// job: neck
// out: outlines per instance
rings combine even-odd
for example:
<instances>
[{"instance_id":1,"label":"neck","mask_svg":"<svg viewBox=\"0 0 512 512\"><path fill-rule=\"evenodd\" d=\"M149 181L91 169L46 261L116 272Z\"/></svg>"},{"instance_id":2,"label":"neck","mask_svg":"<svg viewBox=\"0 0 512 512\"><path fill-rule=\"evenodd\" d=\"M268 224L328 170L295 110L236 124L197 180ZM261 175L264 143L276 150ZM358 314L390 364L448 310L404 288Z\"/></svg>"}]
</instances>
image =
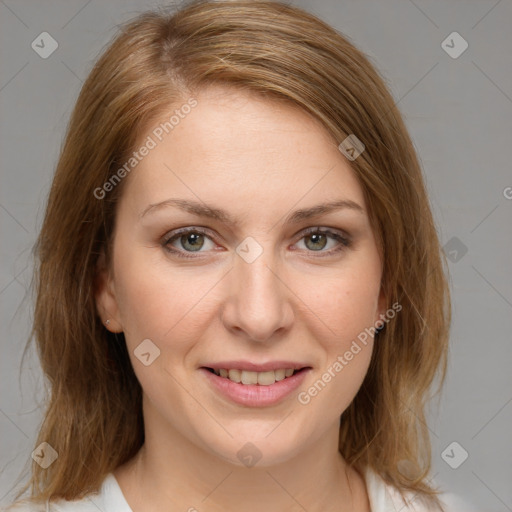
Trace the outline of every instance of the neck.
<instances>
[{"instance_id":1,"label":"neck","mask_svg":"<svg viewBox=\"0 0 512 512\"><path fill-rule=\"evenodd\" d=\"M370 511L363 478L355 470L347 465L338 450L338 424L333 425L332 429L311 445L285 461L269 466L259 467L257 463L254 467L239 466L223 460L207 448L203 449L164 421L150 421L145 423L145 443L134 458L114 472L121 488L133 512L164 512L178 510L197 512L204 510L215 512L242 509L247 512L279 512L300 510L330 512ZM151 417L150 411L146 411L146 416Z\"/></svg>"}]
</instances>

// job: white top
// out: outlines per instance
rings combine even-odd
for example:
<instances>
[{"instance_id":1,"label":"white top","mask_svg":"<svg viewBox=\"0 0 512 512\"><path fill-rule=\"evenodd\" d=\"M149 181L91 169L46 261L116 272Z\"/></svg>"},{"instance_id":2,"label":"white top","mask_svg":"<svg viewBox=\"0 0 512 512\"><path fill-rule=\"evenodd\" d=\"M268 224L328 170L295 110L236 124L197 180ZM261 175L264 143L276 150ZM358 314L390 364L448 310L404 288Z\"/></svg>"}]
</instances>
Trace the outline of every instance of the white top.
<instances>
[{"instance_id":1,"label":"white top","mask_svg":"<svg viewBox=\"0 0 512 512\"><path fill-rule=\"evenodd\" d=\"M132 512L113 473L109 473L104 480L99 493L92 493L79 500L73 501L58 500L42 505L20 505L6 509L6 512L99 512ZM371 512L432 512L408 496L409 503L405 503L396 489L385 483L379 475L368 468L365 475L365 479L371 508ZM443 494L441 498L447 512L474 512L470 507L459 498L451 494Z\"/></svg>"}]
</instances>

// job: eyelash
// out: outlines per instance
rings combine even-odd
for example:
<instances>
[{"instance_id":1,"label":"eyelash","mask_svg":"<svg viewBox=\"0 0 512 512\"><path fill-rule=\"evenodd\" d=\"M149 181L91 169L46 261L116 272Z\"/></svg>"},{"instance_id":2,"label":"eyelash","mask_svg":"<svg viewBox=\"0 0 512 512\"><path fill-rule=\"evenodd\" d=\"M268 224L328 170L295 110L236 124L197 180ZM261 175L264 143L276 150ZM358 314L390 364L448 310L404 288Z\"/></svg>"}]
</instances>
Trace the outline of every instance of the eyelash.
<instances>
[{"instance_id":1,"label":"eyelash","mask_svg":"<svg viewBox=\"0 0 512 512\"><path fill-rule=\"evenodd\" d=\"M314 255L314 257L324 257L331 256L338 253L351 246L352 243L350 239L344 236L339 233L326 228L322 229L317 227L308 228L304 231L302 236L299 241L310 235L319 234L324 234L339 242L339 246L328 251L318 251L323 253L322 254ZM208 230L201 228L193 227L195 228L185 228L174 231L171 235L163 240L162 245L166 251L180 258L189 259L194 259L198 256L189 256L184 254L192 254L192 251L183 251L170 248L169 244L186 234L194 233L204 235L211 239L211 237ZM316 251L306 251L313 253ZM199 253L203 251L196 251Z\"/></svg>"}]
</instances>

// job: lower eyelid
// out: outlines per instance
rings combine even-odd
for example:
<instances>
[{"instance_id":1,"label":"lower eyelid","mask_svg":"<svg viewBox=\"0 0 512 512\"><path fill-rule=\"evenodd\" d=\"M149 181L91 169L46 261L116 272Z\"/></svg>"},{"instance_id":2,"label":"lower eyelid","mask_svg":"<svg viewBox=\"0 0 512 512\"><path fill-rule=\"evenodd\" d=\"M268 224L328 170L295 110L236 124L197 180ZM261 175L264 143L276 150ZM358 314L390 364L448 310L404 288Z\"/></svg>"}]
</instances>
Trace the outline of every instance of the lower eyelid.
<instances>
[{"instance_id":1,"label":"lower eyelid","mask_svg":"<svg viewBox=\"0 0 512 512\"><path fill-rule=\"evenodd\" d=\"M201 234L206 238L212 243L215 244L215 242L211 236L205 232L200 230L196 229L195 230L183 231L179 233L173 235L163 240L164 247L168 248L171 243L177 241L183 236L193 233ZM174 250L169 250L172 252L179 252L183 253L184 252L188 253L193 254L195 251L185 251L178 249L174 248ZM208 252L206 251L196 251L199 253L204 252Z\"/></svg>"},{"instance_id":2,"label":"lower eyelid","mask_svg":"<svg viewBox=\"0 0 512 512\"><path fill-rule=\"evenodd\" d=\"M331 255L339 252L351 246L352 243L351 238L334 231L316 229L305 233L292 245L295 245L309 236L316 234L323 234L338 242L337 246L326 251L315 251L304 249L304 251L315 255L316 252L318 257ZM194 258L193 254L200 254L210 251L189 251L173 248L169 248L170 243L180 239L180 237L191 233L197 233L202 235L210 241L215 244L213 237L209 233L198 228L181 231L172 235L172 236L165 238L162 242L162 246L170 253L181 255L187 254L191 256L182 256L186 258Z\"/></svg>"}]
</instances>

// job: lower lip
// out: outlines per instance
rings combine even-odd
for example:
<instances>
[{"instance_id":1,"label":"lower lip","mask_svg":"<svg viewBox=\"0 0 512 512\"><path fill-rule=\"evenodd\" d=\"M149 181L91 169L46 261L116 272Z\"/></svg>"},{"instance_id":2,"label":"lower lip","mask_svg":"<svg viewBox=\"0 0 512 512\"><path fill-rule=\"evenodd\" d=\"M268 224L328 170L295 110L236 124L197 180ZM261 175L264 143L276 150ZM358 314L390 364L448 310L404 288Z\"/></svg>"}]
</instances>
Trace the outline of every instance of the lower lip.
<instances>
[{"instance_id":1,"label":"lower lip","mask_svg":"<svg viewBox=\"0 0 512 512\"><path fill-rule=\"evenodd\" d=\"M221 377L204 368L200 368L200 370L210 382L212 386L224 396L230 399L237 404L253 407L259 407L270 406L276 404L288 396L301 385L311 368L306 368L302 369L293 375L271 385L247 385L234 382L227 378Z\"/></svg>"}]
</instances>

